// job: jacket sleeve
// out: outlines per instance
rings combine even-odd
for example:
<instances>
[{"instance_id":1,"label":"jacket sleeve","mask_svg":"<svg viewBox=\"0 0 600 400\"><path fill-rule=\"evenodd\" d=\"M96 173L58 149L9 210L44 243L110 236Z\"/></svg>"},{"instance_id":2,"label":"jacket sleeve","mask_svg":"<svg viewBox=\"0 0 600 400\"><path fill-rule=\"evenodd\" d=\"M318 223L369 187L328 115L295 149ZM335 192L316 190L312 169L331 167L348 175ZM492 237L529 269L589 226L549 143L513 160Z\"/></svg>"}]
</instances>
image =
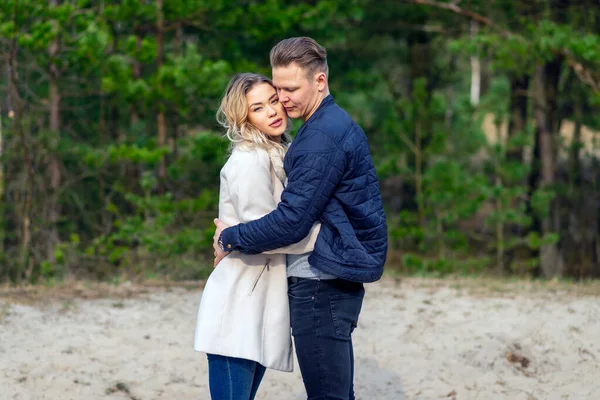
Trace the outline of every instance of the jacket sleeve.
<instances>
[{"instance_id":1,"label":"jacket sleeve","mask_svg":"<svg viewBox=\"0 0 600 400\"><path fill-rule=\"evenodd\" d=\"M234 161L226 174L231 201L241 222L249 222L262 217L277 207L276 203L273 197L273 191L270 160L267 153L260 151L239 151L232 155ZM315 223L310 229L309 233L304 239L297 243L270 251L269 254L300 254L312 251L320 229L320 223Z\"/></svg>"},{"instance_id":2,"label":"jacket sleeve","mask_svg":"<svg viewBox=\"0 0 600 400\"><path fill-rule=\"evenodd\" d=\"M276 209L259 219L234 226L224 230L221 235L225 247L229 250L237 250L247 254L255 254L286 246L298 242L307 236L314 222L320 219L322 213L333 194L342 177L346 167L346 161L342 149L326 135L317 130L304 131L303 139L294 150L294 154L288 169L288 184L282 194L281 200Z\"/></svg>"},{"instance_id":3,"label":"jacket sleeve","mask_svg":"<svg viewBox=\"0 0 600 400\"><path fill-rule=\"evenodd\" d=\"M272 250L264 251L263 254L278 254L282 253L287 254L302 254L313 251L315 246L316 240L319 234L321 226L321 222L315 222L310 229L309 234L305 238L298 242L282 247Z\"/></svg>"}]
</instances>

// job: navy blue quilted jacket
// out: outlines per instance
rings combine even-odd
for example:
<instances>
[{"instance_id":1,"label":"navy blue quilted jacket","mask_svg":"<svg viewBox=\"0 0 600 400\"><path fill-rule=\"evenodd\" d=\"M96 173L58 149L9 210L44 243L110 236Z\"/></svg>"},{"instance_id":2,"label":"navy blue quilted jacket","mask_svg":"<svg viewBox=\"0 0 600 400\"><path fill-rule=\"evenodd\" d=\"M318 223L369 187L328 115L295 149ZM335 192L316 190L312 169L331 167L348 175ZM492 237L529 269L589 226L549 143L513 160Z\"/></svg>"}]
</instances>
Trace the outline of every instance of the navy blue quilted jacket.
<instances>
[{"instance_id":1,"label":"navy blue quilted jacket","mask_svg":"<svg viewBox=\"0 0 600 400\"><path fill-rule=\"evenodd\" d=\"M335 101L330 94L300 129L286 155L283 165L289 180L277 209L260 219L224 230L221 237L226 248L249 254L254 254L286 246L301 240L306 236L315 221L321 220L322 226L309 262L315 268L343 279L359 282L373 282L381 277L387 253L387 228L378 181L365 133Z\"/></svg>"}]
</instances>

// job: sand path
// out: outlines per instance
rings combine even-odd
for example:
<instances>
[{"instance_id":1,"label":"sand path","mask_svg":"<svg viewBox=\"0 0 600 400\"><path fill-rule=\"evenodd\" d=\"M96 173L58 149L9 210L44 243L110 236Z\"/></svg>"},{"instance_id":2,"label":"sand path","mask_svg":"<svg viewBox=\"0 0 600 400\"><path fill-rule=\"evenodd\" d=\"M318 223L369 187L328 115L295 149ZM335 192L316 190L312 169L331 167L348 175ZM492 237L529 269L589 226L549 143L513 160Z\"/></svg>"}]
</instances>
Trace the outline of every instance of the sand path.
<instances>
[{"instance_id":1,"label":"sand path","mask_svg":"<svg viewBox=\"0 0 600 400\"><path fill-rule=\"evenodd\" d=\"M368 286L358 329L354 333L357 399L372 400L445 399L518 400L549 399L600 400L600 296L580 295L547 286L534 289L521 285L497 283L483 289L471 290L489 284L450 282L434 280L388 278ZM205 356L192 350L193 331L201 289L199 285L162 288L124 284L108 292L79 286L69 291L44 291L22 292L5 290L0 297L0 399L38 400L123 399L151 400L156 399L209 399ZM257 400L306 399L298 368L291 374L267 371Z\"/></svg>"}]
</instances>

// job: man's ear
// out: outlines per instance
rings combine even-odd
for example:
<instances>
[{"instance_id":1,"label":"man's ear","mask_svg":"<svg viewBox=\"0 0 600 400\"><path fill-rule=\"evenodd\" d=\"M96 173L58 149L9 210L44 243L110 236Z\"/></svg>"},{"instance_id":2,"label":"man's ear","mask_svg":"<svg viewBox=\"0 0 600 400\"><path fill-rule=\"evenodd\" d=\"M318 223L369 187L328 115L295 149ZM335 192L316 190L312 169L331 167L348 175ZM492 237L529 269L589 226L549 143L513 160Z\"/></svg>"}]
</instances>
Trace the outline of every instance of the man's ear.
<instances>
[{"instance_id":1,"label":"man's ear","mask_svg":"<svg viewBox=\"0 0 600 400\"><path fill-rule=\"evenodd\" d=\"M323 72L317 72L315 78L315 79L317 86L318 91L320 92L324 91L327 86L327 75Z\"/></svg>"}]
</instances>

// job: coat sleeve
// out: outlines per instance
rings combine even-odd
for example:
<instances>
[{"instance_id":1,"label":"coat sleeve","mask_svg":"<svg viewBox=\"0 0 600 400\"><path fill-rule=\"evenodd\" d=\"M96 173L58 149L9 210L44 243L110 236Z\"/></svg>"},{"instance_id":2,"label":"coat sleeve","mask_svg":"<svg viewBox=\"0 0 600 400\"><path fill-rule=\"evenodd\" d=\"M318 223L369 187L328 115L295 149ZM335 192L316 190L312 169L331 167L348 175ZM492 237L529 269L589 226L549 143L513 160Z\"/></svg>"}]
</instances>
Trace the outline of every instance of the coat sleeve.
<instances>
[{"instance_id":1,"label":"coat sleeve","mask_svg":"<svg viewBox=\"0 0 600 400\"><path fill-rule=\"evenodd\" d=\"M240 221L244 223L258 219L275 209L277 205L273 197L273 190L270 160L267 153L261 150L254 151L237 151L226 173L226 178L232 203ZM300 242L280 248L273 249L267 254L302 254L313 250L315 242L320 230L320 223L315 223L310 229L309 234Z\"/></svg>"},{"instance_id":2,"label":"coat sleeve","mask_svg":"<svg viewBox=\"0 0 600 400\"><path fill-rule=\"evenodd\" d=\"M307 133L300 144L294 151L294 155L289 168L288 184L282 194L281 200L276 209L259 219L234 226L224 230L221 235L225 247L230 250L237 250L247 254L255 254L282 247L298 242L307 236L313 224L320 219L322 213L342 178L346 167L346 161L343 150L326 135L319 131L312 131Z\"/></svg>"}]
</instances>

